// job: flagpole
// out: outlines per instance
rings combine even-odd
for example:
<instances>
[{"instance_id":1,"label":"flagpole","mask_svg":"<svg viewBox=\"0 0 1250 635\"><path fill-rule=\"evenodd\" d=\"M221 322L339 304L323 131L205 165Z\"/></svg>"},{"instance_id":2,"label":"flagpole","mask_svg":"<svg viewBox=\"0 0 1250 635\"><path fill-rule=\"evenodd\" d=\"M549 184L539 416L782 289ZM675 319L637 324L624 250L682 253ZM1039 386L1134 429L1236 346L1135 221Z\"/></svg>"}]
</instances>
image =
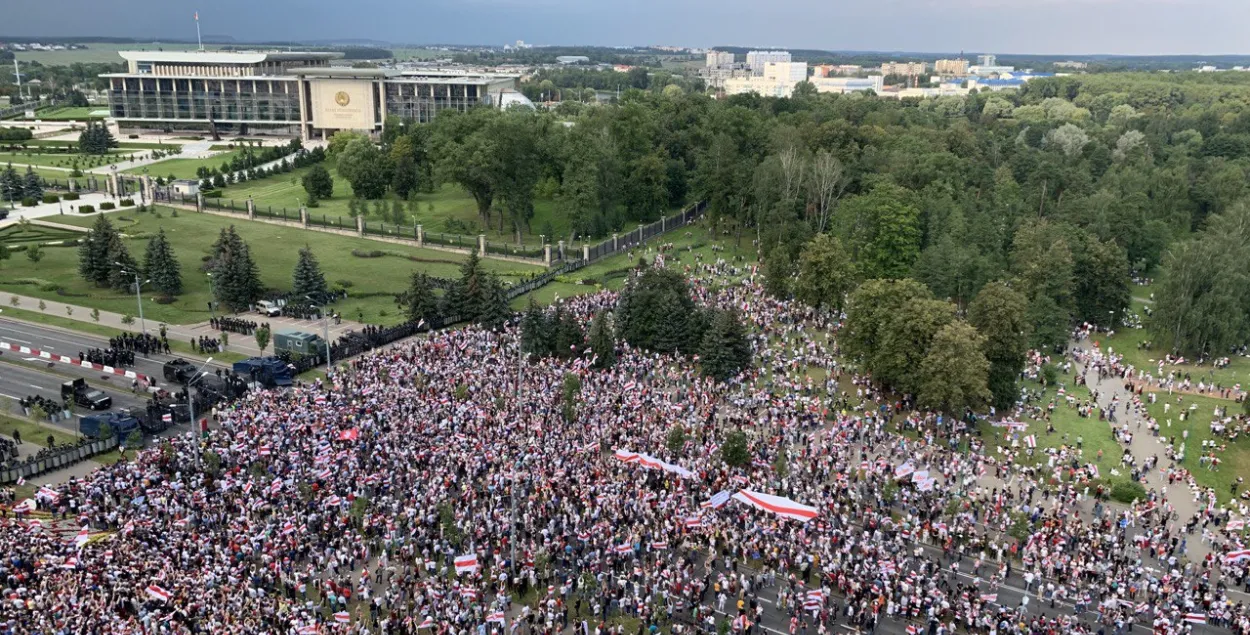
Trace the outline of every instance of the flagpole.
<instances>
[{"instance_id":1,"label":"flagpole","mask_svg":"<svg viewBox=\"0 0 1250 635\"><path fill-rule=\"evenodd\" d=\"M198 50L202 52L204 50L203 48L200 29L200 24L198 18L198 10L195 14L195 19L197 34L197 40Z\"/></svg>"}]
</instances>

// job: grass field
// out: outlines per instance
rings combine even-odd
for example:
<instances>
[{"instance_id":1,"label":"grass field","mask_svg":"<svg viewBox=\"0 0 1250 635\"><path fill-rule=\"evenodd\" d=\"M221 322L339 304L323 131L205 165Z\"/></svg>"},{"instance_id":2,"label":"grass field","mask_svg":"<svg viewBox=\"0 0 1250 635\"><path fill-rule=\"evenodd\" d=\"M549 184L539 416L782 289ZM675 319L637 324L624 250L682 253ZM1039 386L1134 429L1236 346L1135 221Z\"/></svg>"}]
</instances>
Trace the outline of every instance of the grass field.
<instances>
[{"instance_id":1,"label":"grass field","mask_svg":"<svg viewBox=\"0 0 1250 635\"><path fill-rule=\"evenodd\" d=\"M392 50L397 60L431 60L436 59L451 58L455 53L451 51L443 51L435 49L423 48L393 48Z\"/></svg>"},{"instance_id":2,"label":"grass field","mask_svg":"<svg viewBox=\"0 0 1250 635\"><path fill-rule=\"evenodd\" d=\"M72 141L41 139L33 139L19 142L6 142L0 143L4 147L13 146L35 148L62 148L77 152L77 141ZM176 144L164 144L145 142L131 142L123 141L118 144L117 152L126 152L130 150L145 150L158 149L165 150L182 147Z\"/></svg>"},{"instance_id":3,"label":"grass field","mask_svg":"<svg viewBox=\"0 0 1250 635\"><path fill-rule=\"evenodd\" d=\"M89 106L87 107L70 107L50 108L37 111L30 120L55 121L81 121L105 119L108 115L108 109L104 106Z\"/></svg>"},{"instance_id":4,"label":"grass field","mask_svg":"<svg viewBox=\"0 0 1250 635\"><path fill-rule=\"evenodd\" d=\"M299 247L309 245L317 256L329 284L347 286L350 297L335 306L346 317L384 324L402 322L392 296L405 288L410 274L419 269L439 277L456 277L461 258L458 254L393 245L370 240L182 211L176 218L168 208L159 208L161 216L151 213L120 212L109 216L124 233L139 237L126 240L130 253L141 262L148 237L163 227L180 261L185 293L171 304L160 304L145 293L144 313L149 322L156 321L178 324L202 322L208 318L209 279L199 268L221 229L232 224L250 246L265 286L288 290ZM24 258L12 258L0 265L0 290L127 314L136 313L134 295L92 287L78 277L76 248L47 248L42 262L35 264ZM484 259L484 268L504 275L508 283L541 268ZM55 217L55 221L86 227L94 222L94 217L68 216ZM379 258L359 258L350 253L354 250L383 250L392 255Z\"/></svg>"},{"instance_id":5,"label":"grass field","mask_svg":"<svg viewBox=\"0 0 1250 635\"><path fill-rule=\"evenodd\" d=\"M1229 416L1240 413L1242 406L1231 401L1192 395L1169 394L1157 392L1157 401L1147 407L1152 417L1160 424L1160 434L1179 450L1184 443L1184 459L1182 464L1193 473L1198 483L1214 488L1221 500L1228 500L1230 496L1230 486L1238 476L1244 476L1250 463L1250 440L1243 436L1230 443L1225 438L1212 435L1211 426L1217 408L1227 408ZM1215 471L1202 466L1199 462L1203 441L1214 440L1219 448L1213 452L1222 463ZM1160 444L1156 453L1160 457L1162 465L1166 465L1165 445ZM1186 417L1181 418L1182 411Z\"/></svg>"},{"instance_id":6,"label":"grass field","mask_svg":"<svg viewBox=\"0 0 1250 635\"><path fill-rule=\"evenodd\" d=\"M69 168L76 164L84 170L93 165L108 165L110 161L124 161L132 153L121 151L116 151L107 155L97 156L93 155L68 154L63 152L51 153L44 153L33 149L23 152L0 152L0 165L11 163L15 166L20 165L26 165Z\"/></svg>"},{"instance_id":7,"label":"grass field","mask_svg":"<svg viewBox=\"0 0 1250 635\"><path fill-rule=\"evenodd\" d=\"M28 224L15 224L0 228L0 243L8 247L38 243L42 244L52 241L73 240L81 237L83 233L67 229L54 228L42 225Z\"/></svg>"},{"instance_id":8,"label":"grass field","mask_svg":"<svg viewBox=\"0 0 1250 635\"><path fill-rule=\"evenodd\" d=\"M239 151L222 153L208 158L197 159L189 158L170 158L140 167L126 169L122 171L131 174L141 174L145 167L150 174L164 177L173 176L180 179L197 179L197 171L200 167L215 168L220 169L223 163L229 162L235 156L242 153Z\"/></svg>"},{"instance_id":9,"label":"grass field","mask_svg":"<svg viewBox=\"0 0 1250 635\"><path fill-rule=\"evenodd\" d=\"M416 194L413 201L401 202L405 225L422 224L427 234L461 234L474 236L482 231L474 199L457 186L446 184L434 192ZM271 207L275 210L285 207L293 211L308 197L300 182L304 173L311 168L302 168L283 175L268 177L225 188L222 199L240 201L252 198L259 207ZM353 196L350 184L338 174L332 163L325 164L334 180L334 192L331 198L320 201L318 207L310 210L311 215L349 218L349 202ZM569 226L552 201L538 200L535 204L535 215L530 224L535 233L524 236L524 243L531 248L539 247L541 230L548 223L557 235L567 234ZM484 232L491 241L515 243L515 235L507 228L501 233L496 226ZM383 222L383 218L376 213L376 201L369 204L365 220L371 222ZM388 199L385 203L388 214L385 223L390 224L389 211L393 203Z\"/></svg>"},{"instance_id":10,"label":"grass field","mask_svg":"<svg viewBox=\"0 0 1250 635\"><path fill-rule=\"evenodd\" d=\"M20 62L34 61L44 65L70 65L76 63L121 63L125 61L118 55L118 51L127 50L164 50L169 51L194 50L197 45L188 43L132 43L128 44L110 43L88 43L86 49L59 51L15 51L15 57Z\"/></svg>"}]
</instances>

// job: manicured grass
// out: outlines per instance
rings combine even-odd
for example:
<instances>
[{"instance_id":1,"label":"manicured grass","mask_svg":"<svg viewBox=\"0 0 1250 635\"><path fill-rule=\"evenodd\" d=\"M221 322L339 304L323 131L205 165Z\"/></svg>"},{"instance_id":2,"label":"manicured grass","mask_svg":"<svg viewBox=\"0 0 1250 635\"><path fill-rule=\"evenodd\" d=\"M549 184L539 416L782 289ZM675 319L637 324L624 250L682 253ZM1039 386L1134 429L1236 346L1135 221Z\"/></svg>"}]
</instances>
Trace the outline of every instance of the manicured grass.
<instances>
[{"instance_id":1,"label":"manicured grass","mask_svg":"<svg viewBox=\"0 0 1250 635\"><path fill-rule=\"evenodd\" d=\"M40 110L35 113L34 120L53 121L60 121L102 119L107 116L107 106L73 107L65 107ZM98 112L103 114L94 114Z\"/></svg>"},{"instance_id":2,"label":"manicured grass","mask_svg":"<svg viewBox=\"0 0 1250 635\"><path fill-rule=\"evenodd\" d=\"M197 179L197 171L200 167L215 168L220 169L223 163L229 163L235 155L241 154L241 151L223 153L207 158L198 159L174 157L143 166L124 170L124 172L131 174L139 174L146 168L149 174L165 177L172 176L179 179Z\"/></svg>"},{"instance_id":3,"label":"manicured grass","mask_svg":"<svg viewBox=\"0 0 1250 635\"><path fill-rule=\"evenodd\" d=\"M523 311L527 307L531 296L540 306L551 305L557 298L564 299L598 291L600 287L553 281L529 293L518 297L512 300L511 306L514 310Z\"/></svg>"},{"instance_id":4,"label":"manicured grass","mask_svg":"<svg viewBox=\"0 0 1250 635\"><path fill-rule=\"evenodd\" d=\"M51 241L72 240L82 237L81 232L64 229L53 228L42 225L30 224L15 224L0 229L0 243L10 247L35 243L46 243Z\"/></svg>"},{"instance_id":5,"label":"manicured grass","mask_svg":"<svg viewBox=\"0 0 1250 635\"><path fill-rule=\"evenodd\" d=\"M86 155L63 153L42 153L33 149L25 152L6 152L0 153L0 164L7 164L12 163L16 168L20 165L28 165L50 167L70 168L76 164L85 171L92 162L98 165L108 165L110 161L124 161L132 154L128 152L114 152L106 156L107 160L91 155Z\"/></svg>"},{"instance_id":6,"label":"manicured grass","mask_svg":"<svg viewBox=\"0 0 1250 635\"><path fill-rule=\"evenodd\" d=\"M77 437L58 428L37 424L27 419L4 415L0 415L0 435L11 439L15 430L19 433L24 444L29 443L45 448L48 435L53 437L57 445L70 444L77 442ZM21 409L17 402L6 397L0 397L6 404L10 404L11 412L21 413Z\"/></svg>"},{"instance_id":7,"label":"manicured grass","mask_svg":"<svg viewBox=\"0 0 1250 635\"><path fill-rule=\"evenodd\" d=\"M453 241L458 234L471 240L483 232L491 243L515 246L516 236L506 221L502 232L498 227L499 211L492 215L492 227L483 227L474 199L457 185L444 184L432 193L416 193L411 201L401 201L404 226L420 224L428 236L443 234L445 239ZM221 200L241 202L251 197L259 208L271 208L277 213L284 207L293 215L307 196L301 184L302 177L310 168L300 168L289 173L225 187ZM535 200L535 213L530 222L530 231L521 237L526 249L541 249L541 234L548 231L554 234L546 238L553 243L570 234L568 217L553 200ZM334 180L333 197L319 201L319 206L308 211L316 217L349 219L349 201L354 197L350 184L338 174L332 160L324 164ZM377 202L369 202L365 216L367 223L392 225L393 196L384 201L386 214L377 213Z\"/></svg>"},{"instance_id":8,"label":"manicured grass","mask_svg":"<svg viewBox=\"0 0 1250 635\"><path fill-rule=\"evenodd\" d=\"M169 208L158 208L160 215L127 210L109 216L125 234L138 237L125 240L130 253L141 261L148 237L163 227L181 264L185 292L172 304L158 304L151 295L144 294L144 314L149 324L160 321L172 324L198 323L208 319L209 279L199 268L221 229L232 224L250 247L265 286L288 290L300 246L309 245L317 256L328 282L333 286L344 280L350 283L349 298L334 307L346 318L357 319L363 311L365 321L392 323L401 321L392 295L403 291L412 272L420 269L438 277L456 277L462 257L457 254L424 249L219 216L182 211L175 218ZM92 287L78 277L76 248L47 248L43 260L37 266L24 258L13 258L3 264L4 275L0 277L0 290L127 314L136 314L135 299L131 294ZM484 268L504 275L508 283L542 268L488 259L483 261ZM65 215L55 221L89 228L96 218ZM351 250L381 250L395 254L377 258L357 258ZM38 280L47 284L17 284L16 280ZM45 290L59 284L63 294ZM421 258L424 262L411 261L409 257Z\"/></svg>"},{"instance_id":9,"label":"manicured grass","mask_svg":"<svg viewBox=\"0 0 1250 635\"><path fill-rule=\"evenodd\" d=\"M14 51L15 56L20 62L36 61L44 65L70 65L76 63L89 63L96 62L119 63L123 62L117 51L128 50L170 51L193 50L197 47L195 43L89 43L86 49L57 51Z\"/></svg>"},{"instance_id":10,"label":"manicured grass","mask_svg":"<svg viewBox=\"0 0 1250 635\"><path fill-rule=\"evenodd\" d=\"M1123 355L1126 362L1159 378L1159 361L1166 357L1167 351L1155 345L1148 349L1142 347L1153 339L1150 332L1145 329L1127 328L1115 333L1111 338L1103 338L1100 342L1105 349L1109 346L1114 353ZM1173 372L1183 380L1185 376L1189 377L1194 387L1201 381L1209 384L1213 382L1224 387L1231 387L1240 384L1243 390L1250 384L1250 358L1239 356L1229 356L1230 363L1227 367L1218 369L1210 362L1199 365L1194 363L1176 364L1164 364L1163 369L1163 376Z\"/></svg>"}]
</instances>

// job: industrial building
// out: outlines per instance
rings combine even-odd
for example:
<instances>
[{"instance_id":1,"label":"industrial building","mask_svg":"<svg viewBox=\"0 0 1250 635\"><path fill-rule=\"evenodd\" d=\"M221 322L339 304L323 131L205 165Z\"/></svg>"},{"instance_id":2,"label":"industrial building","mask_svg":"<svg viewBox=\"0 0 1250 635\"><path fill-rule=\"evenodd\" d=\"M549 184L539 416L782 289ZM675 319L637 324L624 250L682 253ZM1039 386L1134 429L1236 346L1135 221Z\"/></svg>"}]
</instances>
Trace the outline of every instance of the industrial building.
<instances>
[{"instance_id":1,"label":"industrial building","mask_svg":"<svg viewBox=\"0 0 1250 635\"><path fill-rule=\"evenodd\" d=\"M306 139L327 137L339 129L380 133L388 116L423 122L431 120L442 110L529 103L518 91L519 75L427 70L405 72L391 69L337 67L330 65L341 53L265 51L247 52L163 51L124 51L119 53L128 65L127 72L100 75L108 80L109 110L122 132L139 131L216 130L233 134L274 134L296 136Z\"/></svg>"}]
</instances>

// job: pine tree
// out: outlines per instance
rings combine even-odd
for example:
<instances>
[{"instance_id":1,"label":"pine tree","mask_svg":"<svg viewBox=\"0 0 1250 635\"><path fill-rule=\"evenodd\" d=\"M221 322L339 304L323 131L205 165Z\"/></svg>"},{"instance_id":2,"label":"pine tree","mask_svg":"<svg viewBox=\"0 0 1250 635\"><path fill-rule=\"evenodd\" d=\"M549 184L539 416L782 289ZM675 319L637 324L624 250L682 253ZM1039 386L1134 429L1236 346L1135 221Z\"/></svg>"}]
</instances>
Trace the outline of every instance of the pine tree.
<instances>
[{"instance_id":1,"label":"pine tree","mask_svg":"<svg viewBox=\"0 0 1250 635\"><path fill-rule=\"evenodd\" d=\"M589 343L594 356L594 367L602 369L607 369L612 367L616 362L615 339L612 326L609 322L610 316L604 311L599 311L592 320L589 332Z\"/></svg>"},{"instance_id":2,"label":"pine tree","mask_svg":"<svg viewBox=\"0 0 1250 635\"><path fill-rule=\"evenodd\" d=\"M553 354L553 341L551 325L545 310L540 307L531 294L527 309L521 321L521 343L522 351L530 356L539 358L548 357Z\"/></svg>"},{"instance_id":3,"label":"pine tree","mask_svg":"<svg viewBox=\"0 0 1250 635\"><path fill-rule=\"evenodd\" d=\"M174 256L162 227L147 245L144 261L144 270L151 279L156 289L166 297L178 296L182 291L182 281L180 271L180 264Z\"/></svg>"},{"instance_id":4,"label":"pine tree","mask_svg":"<svg viewBox=\"0 0 1250 635\"><path fill-rule=\"evenodd\" d=\"M701 373L720 381L726 381L751 365L752 351L739 315L735 310L717 312L710 327L705 334L700 352Z\"/></svg>"},{"instance_id":5,"label":"pine tree","mask_svg":"<svg viewBox=\"0 0 1250 635\"><path fill-rule=\"evenodd\" d=\"M138 270L138 264L130 254L119 233L114 232L110 237L108 245L107 258L109 269L108 285L112 288L121 291L133 290L135 282L135 274Z\"/></svg>"},{"instance_id":6,"label":"pine tree","mask_svg":"<svg viewBox=\"0 0 1250 635\"><path fill-rule=\"evenodd\" d=\"M556 318L554 322L555 333L554 340L554 352L557 357L566 358L571 358L582 354L585 344L585 334L579 322L573 313L558 309Z\"/></svg>"},{"instance_id":7,"label":"pine tree","mask_svg":"<svg viewBox=\"0 0 1250 635\"><path fill-rule=\"evenodd\" d=\"M38 201L42 199L43 195L42 179L34 172L32 167L28 166L26 171L23 192L23 197L36 199Z\"/></svg>"},{"instance_id":8,"label":"pine tree","mask_svg":"<svg viewBox=\"0 0 1250 635\"><path fill-rule=\"evenodd\" d=\"M79 273L87 281L99 287L109 286L111 274L114 268L109 259L109 248L117 234L116 230L104 214L97 216L95 222L82 241L79 247Z\"/></svg>"},{"instance_id":9,"label":"pine tree","mask_svg":"<svg viewBox=\"0 0 1250 635\"><path fill-rule=\"evenodd\" d=\"M476 252L472 252L461 266L459 279L448 294L448 310L450 315L454 315L465 320L476 320L478 316L482 314L484 296L485 274L482 268L480 260Z\"/></svg>"},{"instance_id":10,"label":"pine tree","mask_svg":"<svg viewBox=\"0 0 1250 635\"><path fill-rule=\"evenodd\" d=\"M512 312L509 306L504 287L498 276L491 274L486 274L481 303L481 308L476 320L480 325L493 330L501 328L507 320L511 318Z\"/></svg>"},{"instance_id":11,"label":"pine tree","mask_svg":"<svg viewBox=\"0 0 1250 635\"><path fill-rule=\"evenodd\" d=\"M23 188L21 180L18 174L10 163L3 172L0 172L0 197L5 201L17 201L21 199Z\"/></svg>"},{"instance_id":12,"label":"pine tree","mask_svg":"<svg viewBox=\"0 0 1250 635\"><path fill-rule=\"evenodd\" d=\"M214 269L214 291L217 300L235 312L246 310L254 304L261 294L262 288L257 267L250 255L250 250L246 244L238 235L233 226L229 226L223 233L214 249L217 254Z\"/></svg>"},{"instance_id":13,"label":"pine tree","mask_svg":"<svg viewBox=\"0 0 1250 635\"><path fill-rule=\"evenodd\" d=\"M415 323L423 322L430 327L441 325L441 316L439 308L439 299L434 293L434 288L429 276L423 272L414 272L411 277L409 287L405 293L400 296L399 301L400 305L405 308L408 320Z\"/></svg>"},{"instance_id":14,"label":"pine tree","mask_svg":"<svg viewBox=\"0 0 1250 635\"><path fill-rule=\"evenodd\" d=\"M325 302L328 298L328 287L323 273L316 258L309 247L300 248L297 264L293 273L293 295L298 302L306 297L311 297L314 302Z\"/></svg>"}]
</instances>

